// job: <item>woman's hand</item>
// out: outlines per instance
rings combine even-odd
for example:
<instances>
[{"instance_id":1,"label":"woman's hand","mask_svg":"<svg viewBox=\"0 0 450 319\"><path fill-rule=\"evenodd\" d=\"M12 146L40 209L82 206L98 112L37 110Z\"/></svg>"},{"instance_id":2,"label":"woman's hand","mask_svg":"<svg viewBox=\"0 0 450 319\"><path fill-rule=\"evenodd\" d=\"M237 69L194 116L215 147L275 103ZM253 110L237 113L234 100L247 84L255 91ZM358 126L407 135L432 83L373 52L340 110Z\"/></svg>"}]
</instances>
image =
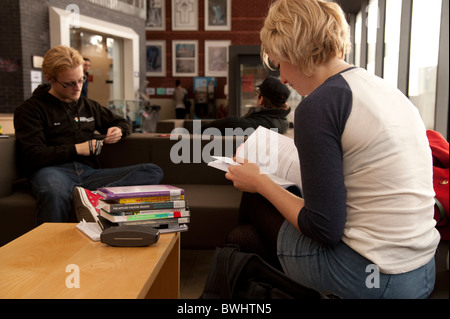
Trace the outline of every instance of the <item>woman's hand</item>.
<instances>
[{"instance_id":1,"label":"woman's hand","mask_svg":"<svg viewBox=\"0 0 450 319\"><path fill-rule=\"evenodd\" d=\"M292 225L298 229L297 219L300 211L304 205L304 200L301 198L296 196L277 184L265 174L261 174L258 165L244 161L243 165L230 165L226 174L225 177L233 182L235 187L244 192L255 193L259 193L272 203L277 209Z\"/></svg>"},{"instance_id":2,"label":"woman's hand","mask_svg":"<svg viewBox=\"0 0 450 319\"><path fill-rule=\"evenodd\" d=\"M256 164L250 163L248 161L244 161L241 165L230 165L228 168L229 171L225 174L225 177L233 182L234 186L240 190L246 192L255 193L259 192L260 185L268 178L265 174L261 174L259 168Z\"/></svg>"}]
</instances>

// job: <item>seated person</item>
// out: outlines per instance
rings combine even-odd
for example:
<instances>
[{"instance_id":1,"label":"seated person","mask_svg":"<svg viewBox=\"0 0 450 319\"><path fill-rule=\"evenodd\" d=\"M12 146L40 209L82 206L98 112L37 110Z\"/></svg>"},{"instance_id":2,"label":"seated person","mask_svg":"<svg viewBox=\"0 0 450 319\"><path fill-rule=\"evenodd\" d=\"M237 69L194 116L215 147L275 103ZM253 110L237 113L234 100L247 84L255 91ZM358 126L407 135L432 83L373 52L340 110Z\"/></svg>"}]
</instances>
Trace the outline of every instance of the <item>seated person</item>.
<instances>
[{"instance_id":1,"label":"seated person","mask_svg":"<svg viewBox=\"0 0 450 319\"><path fill-rule=\"evenodd\" d=\"M163 172L157 165L145 164L109 169L100 169L97 159L103 144L113 144L131 133L131 126L128 121L114 114L107 108L92 100L81 96L82 85L86 80L83 70L84 59L77 50L63 46L59 46L49 50L45 55L42 67L46 79L50 84L42 84L34 91L32 96L15 110L14 122L19 164L26 169L32 193L37 201L37 218L38 224L45 222L67 222L71 211L73 194L76 200L75 209L78 217L82 216L87 221L94 221L97 212L92 203L97 197L89 191L105 186L117 186L151 184L157 184L162 180ZM96 135L98 131L102 136Z\"/></svg>"},{"instance_id":2,"label":"seated person","mask_svg":"<svg viewBox=\"0 0 450 319\"><path fill-rule=\"evenodd\" d=\"M319 0L277 0L271 6L260 33L263 62L266 67L277 66L283 83L287 83L302 96L306 96L295 110L294 139L301 168L301 197L277 185L253 163L245 162L241 165L230 165L225 176L243 193L240 209L240 222L244 227L229 236L229 242L240 245L241 251L262 252L272 257L267 259L280 265L287 276L303 285L321 292L349 299L367 298L394 299L428 298L433 289L435 281L435 254L440 238L434 218L433 164L425 126L416 107L402 93L382 79L347 63L344 58L351 46L348 35L350 29L342 10L336 3Z\"/></svg>"},{"instance_id":3,"label":"seated person","mask_svg":"<svg viewBox=\"0 0 450 319\"><path fill-rule=\"evenodd\" d=\"M278 129L278 133L283 134L286 132L289 127L287 117L291 110L289 106L286 103L290 93L289 89L275 77L267 77L257 88L257 101L258 105L250 110L246 115L240 118L236 117L229 117L206 123L201 127L201 132L203 133L205 129L212 127L220 130L221 134L225 135L226 131L224 130L227 128L233 129L240 128L245 131L245 129L250 128L256 129L259 125L269 129L274 128Z\"/></svg>"}]
</instances>

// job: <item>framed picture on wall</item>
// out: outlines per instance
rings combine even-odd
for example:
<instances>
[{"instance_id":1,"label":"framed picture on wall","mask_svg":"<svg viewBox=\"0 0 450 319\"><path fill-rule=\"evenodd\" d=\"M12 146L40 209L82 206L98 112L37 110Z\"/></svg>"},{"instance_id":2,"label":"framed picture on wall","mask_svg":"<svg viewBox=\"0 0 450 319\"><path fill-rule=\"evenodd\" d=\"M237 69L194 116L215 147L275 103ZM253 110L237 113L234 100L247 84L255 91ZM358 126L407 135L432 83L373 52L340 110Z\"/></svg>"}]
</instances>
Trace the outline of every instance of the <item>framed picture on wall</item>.
<instances>
[{"instance_id":1,"label":"framed picture on wall","mask_svg":"<svg viewBox=\"0 0 450 319\"><path fill-rule=\"evenodd\" d=\"M146 30L153 30L157 31L166 29L165 18L166 14L165 3L166 0L147 0L147 11L146 26Z\"/></svg>"},{"instance_id":2,"label":"framed picture on wall","mask_svg":"<svg viewBox=\"0 0 450 319\"><path fill-rule=\"evenodd\" d=\"M151 77L162 77L166 76L166 40L154 40L152 41L146 41L146 76Z\"/></svg>"},{"instance_id":3,"label":"framed picture on wall","mask_svg":"<svg viewBox=\"0 0 450 319\"><path fill-rule=\"evenodd\" d=\"M205 41L205 76L222 77L226 77L228 74L228 51L232 41L226 40L222 41Z\"/></svg>"},{"instance_id":4,"label":"framed picture on wall","mask_svg":"<svg viewBox=\"0 0 450 319\"><path fill-rule=\"evenodd\" d=\"M176 31L185 30L198 30L198 0L172 0L172 30Z\"/></svg>"},{"instance_id":5,"label":"framed picture on wall","mask_svg":"<svg viewBox=\"0 0 450 319\"><path fill-rule=\"evenodd\" d=\"M198 40L172 40L172 72L174 77L187 77L198 76Z\"/></svg>"},{"instance_id":6,"label":"framed picture on wall","mask_svg":"<svg viewBox=\"0 0 450 319\"><path fill-rule=\"evenodd\" d=\"M231 30L231 0L205 0L205 30L213 31L222 30Z\"/></svg>"}]
</instances>

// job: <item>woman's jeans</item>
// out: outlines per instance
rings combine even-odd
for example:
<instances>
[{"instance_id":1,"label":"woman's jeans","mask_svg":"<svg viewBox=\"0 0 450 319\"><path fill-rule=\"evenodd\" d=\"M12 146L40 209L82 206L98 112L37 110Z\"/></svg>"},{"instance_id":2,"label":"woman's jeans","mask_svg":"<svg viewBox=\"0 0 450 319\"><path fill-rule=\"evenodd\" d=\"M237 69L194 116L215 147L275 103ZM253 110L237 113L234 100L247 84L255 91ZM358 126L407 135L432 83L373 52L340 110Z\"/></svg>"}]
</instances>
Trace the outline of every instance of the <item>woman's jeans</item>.
<instances>
[{"instance_id":1,"label":"woman's jeans","mask_svg":"<svg viewBox=\"0 0 450 319\"><path fill-rule=\"evenodd\" d=\"M278 256L284 270L287 275L302 284L326 294L331 293L342 298L379 298L388 299L403 298L407 299L420 298L427 298L433 290L435 281L435 263L433 258L425 265L415 270L405 273L392 275L380 273L375 265L367 259L360 255L341 241L336 247L330 248L322 245L304 235L285 220L278 234Z\"/></svg>"},{"instance_id":2,"label":"woman's jeans","mask_svg":"<svg viewBox=\"0 0 450 319\"><path fill-rule=\"evenodd\" d=\"M97 188L109 186L127 186L159 184L163 177L163 171L157 166L153 164L142 164L124 167L103 169L95 169L87 165L77 162L72 162L65 164L43 168L37 171L29 178L32 194L36 198L38 211L37 218L38 225L44 222L67 222L72 204L72 194L75 187L78 186L91 190L96 190Z\"/></svg>"}]
</instances>

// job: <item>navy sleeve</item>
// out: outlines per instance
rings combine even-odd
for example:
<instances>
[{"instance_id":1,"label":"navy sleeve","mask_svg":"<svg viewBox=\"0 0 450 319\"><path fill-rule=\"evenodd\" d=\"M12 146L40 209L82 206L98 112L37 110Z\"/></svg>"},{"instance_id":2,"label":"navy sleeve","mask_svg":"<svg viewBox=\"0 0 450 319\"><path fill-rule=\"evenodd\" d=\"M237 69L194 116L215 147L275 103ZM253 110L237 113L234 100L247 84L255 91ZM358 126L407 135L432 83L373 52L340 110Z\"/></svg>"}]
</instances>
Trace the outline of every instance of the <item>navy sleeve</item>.
<instances>
[{"instance_id":1,"label":"navy sleeve","mask_svg":"<svg viewBox=\"0 0 450 319\"><path fill-rule=\"evenodd\" d=\"M346 121L351 111L352 97L350 89L345 81L341 76L337 75L325 83L301 102L295 113L295 141L299 154L301 167L303 195L305 205L298 215L298 226L305 235L329 246L334 246L341 240L346 219L346 193L343 172L343 160L341 142L341 136L344 130Z\"/></svg>"}]
</instances>

